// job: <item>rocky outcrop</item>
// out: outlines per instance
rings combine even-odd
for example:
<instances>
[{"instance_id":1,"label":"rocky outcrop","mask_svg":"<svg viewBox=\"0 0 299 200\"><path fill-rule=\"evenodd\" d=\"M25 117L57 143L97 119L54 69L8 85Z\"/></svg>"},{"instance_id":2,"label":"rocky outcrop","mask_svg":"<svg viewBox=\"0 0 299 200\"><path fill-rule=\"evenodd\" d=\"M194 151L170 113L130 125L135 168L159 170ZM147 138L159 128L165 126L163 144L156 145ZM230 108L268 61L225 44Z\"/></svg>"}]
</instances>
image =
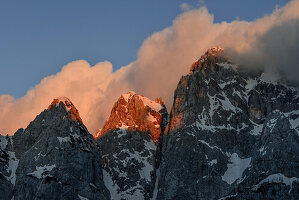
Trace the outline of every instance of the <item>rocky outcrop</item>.
<instances>
[{"instance_id":1,"label":"rocky outcrop","mask_svg":"<svg viewBox=\"0 0 299 200\"><path fill-rule=\"evenodd\" d=\"M61 103L63 103L65 107L65 108L68 112L73 120L76 121L83 123L78 111L71 101L66 97L57 97L59 98L55 98L50 105L49 105L47 110L50 110L53 106L57 106Z\"/></svg>"},{"instance_id":2,"label":"rocky outcrop","mask_svg":"<svg viewBox=\"0 0 299 200\"><path fill-rule=\"evenodd\" d=\"M165 135L162 151L162 157L157 195L157 199L288 199L298 199L298 169L298 125L299 99L296 88L289 87L284 83L277 80L266 79L266 74L261 71L250 73L229 62L217 53L213 55L208 52L214 52L215 48L211 48L206 54L202 56L199 62L191 67L190 74L182 77L175 92L174 101L170 116L170 120Z\"/></svg>"},{"instance_id":3,"label":"rocky outcrop","mask_svg":"<svg viewBox=\"0 0 299 200\"><path fill-rule=\"evenodd\" d=\"M109 119L105 123L102 129L100 129L96 134L95 139L101 137L107 133L115 130L122 129L126 129L130 131L147 132L151 135L154 141L157 142L159 138L161 131L161 123L163 127L167 122L167 111L165 106L162 100L157 98L155 101L150 100L142 95L137 95L135 92L131 91L122 95L115 103L112 109Z\"/></svg>"},{"instance_id":4,"label":"rocky outcrop","mask_svg":"<svg viewBox=\"0 0 299 200\"><path fill-rule=\"evenodd\" d=\"M210 70L214 71L216 69L214 68L217 63L227 63L229 62L228 58L222 48L218 46L208 49L196 62L194 62L191 66L189 72L189 74L191 74L195 71L199 71L202 70L203 67L203 73L206 68L212 69Z\"/></svg>"},{"instance_id":5,"label":"rocky outcrop","mask_svg":"<svg viewBox=\"0 0 299 200\"><path fill-rule=\"evenodd\" d=\"M111 199L152 199L156 178L156 170L160 160L160 148L159 137L164 130L167 122L168 116L166 109L161 100L153 101L143 96L138 95L131 91L131 92L122 95L114 105L109 118L98 136L97 142L101 150L103 159L104 182L111 194Z\"/></svg>"},{"instance_id":6,"label":"rocky outcrop","mask_svg":"<svg viewBox=\"0 0 299 200\"><path fill-rule=\"evenodd\" d=\"M62 101L55 99L47 110L43 111L25 130L19 130L12 138L16 154L19 160L16 172L16 180L13 194L15 199L110 199L110 194L104 185L101 164L101 156L97 146L92 136L81 122L81 119L77 110L68 99L64 98Z\"/></svg>"}]
</instances>

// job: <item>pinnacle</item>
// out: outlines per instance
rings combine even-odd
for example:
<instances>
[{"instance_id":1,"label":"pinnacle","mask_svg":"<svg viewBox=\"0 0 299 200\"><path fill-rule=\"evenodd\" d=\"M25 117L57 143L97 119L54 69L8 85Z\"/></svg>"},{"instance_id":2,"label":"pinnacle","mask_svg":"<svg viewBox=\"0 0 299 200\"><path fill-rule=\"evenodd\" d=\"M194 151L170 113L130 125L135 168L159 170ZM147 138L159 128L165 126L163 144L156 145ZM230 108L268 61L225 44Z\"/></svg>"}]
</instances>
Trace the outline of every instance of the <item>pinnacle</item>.
<instances>
[{"instance_id":1,"label":"pinnacle","mask_svg":"<svg viewBox=\"0 0 299 200\"><path fill-rule=\"evenodd\" d=\"M133 131L148 132L153 138L155 142L157 142L161 132L162 113L164 112L163 102L161 98L157 99L154 101L147 98L142 95L139 95L132 91L122 95L114 105L112 109L111 114L109 118L105 123L102 129L98 130L95 136L95 140L96 139L103 136L110 131L122 129Z\"/></svg>"},{"instance_id":2,"label":"pinnacle","mask_svg":"<svg viewBox=\"0 0 299 200\"><path fill-rule=\"evenodd\" d=\"M64 96L62 96L60 97L54 98L52 102L48 107L47 110L50 110L52 107L57 106L61 103L63 103L64 106L67 111L68 112L69 112L73 120L78 121L82 123L82 120L77 109L76 108L70 100L70 99Z\"/></svg>"},{"instance_id":3,"label":"pinnacle","mask_svg":"<svg viewBox=\"0 0 299 200\"><path fill-rule=\"evenodd\" d=\"M189 74L191 74L195 71L200 71L203 67L205 70L208 66L212 66L216 64L217 63L223 63L228 62L228 58L227 58L223 49L219 46L215 46L210 48L195 62L191 65L190 69Z\"/></svg>"}]
</instances>

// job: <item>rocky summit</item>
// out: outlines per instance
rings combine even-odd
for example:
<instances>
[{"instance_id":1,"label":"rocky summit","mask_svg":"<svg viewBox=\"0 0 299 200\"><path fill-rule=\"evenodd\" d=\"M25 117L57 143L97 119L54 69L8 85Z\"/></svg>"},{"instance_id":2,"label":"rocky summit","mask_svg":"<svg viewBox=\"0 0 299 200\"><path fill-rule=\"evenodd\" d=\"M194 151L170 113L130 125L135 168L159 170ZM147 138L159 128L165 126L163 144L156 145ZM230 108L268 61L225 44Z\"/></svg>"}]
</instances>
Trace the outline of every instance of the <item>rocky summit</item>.
<instances>
[{"instance_id":1,"label":"rocky summit","mask_svg":"<svg viewBox=\"0 0 299 200\"><path fill-rule=\"evenodd\" d=\"M79 114L71 102L64 97L62 101L58 98L53 100L52 104L32 121L26 129L20 129L11 137L5 137L1 136L1 152L4 152L4 156L0 159L5 158L1 170L2 180L7 180L5 184L0 185L0 191L7 191L0 194L0 199L104 199L110 199L110 195L103 182L101 163L101 156L95 141L92 136L81 122Z\"/></svg>"},{"instance_id":2,"label":"rocky summit","mask_svg":"<svg viewBox=\"0 0 299 200\"><path fill-rule=\"evenodd\" d=\"M160 145L159 138L164 130L168 119L168 114L166 108L161 99L157 99L153 101L143 96L130 91L120 97L113 107L109 118L100 132L97 142L101 150L103 161L104 182L109 190L112 199L152 199L154 189L157 176L156 170L160 160Z\"/></svg>"},{"instance_id":3,"label":"rocky summit","mask_svg":"<svg viewBox=\"0 0 299 200\"><path fill-rule=\"evenodd\" d=\"M201 57L198 67L191 66L190 74L182 77L176 89L168 127L165 133L162 149L162 159L160 167L160 175L158 179L157 199L298 199L298 181L299 174L298 170L299 152L298 142L299 124L299 103L298 88L290 87L283 81L278 79L276 75L257 70L253 73L230 63L225 59L219 59L218 49L213 56L210 52L215 52L214 47ZM210 61L206 63L201 60L206 57Z\"/></svg>"},{"instance_id":4,"label":"rocky summit","mask_svg":"<svg viewBox=\"0 0 299 200\"><path fill-rule=\"evenodd\" d=\"M175 91L173 104L169 115L161 98L153 101L132 91L122 95L114 104L109 118L93 137L85 127L77 109L67 97L58 97L24 129L20 129L12 136L0 136L0 199L8 200L15 199L76 199L80 200L107 199L140 199L167 200L184 199L188 200L207 199L239 200L248 199L299 199L299 103L298 86L290 83L282 78L278 71L256 68L252 70L231 62L221 47L214 47L207 50L190 68L189 73L181 78Z\"/></svg>"},{"instance_id":5,"label":"rocky summit","mask_svg":"<svg viewBox=\"0 0 299 200\"><path fill-rule=\"evenodd\" d=\"M161 131L161 122L163 127L167 122L167 118L165 121L165 117L167 117L167 111L165 106L161 98L157 98L153 101L142 95L137 95L135 92L131 91L125 94L124 94L115 102L110 115L109 119L104 124L103 128L99 129L96 134L95 139L101 137L111 131L121 129L126 129L130 131L147 132L151 135L154 141L157 142L160 136Z\"/></svg>"}]
</instances>

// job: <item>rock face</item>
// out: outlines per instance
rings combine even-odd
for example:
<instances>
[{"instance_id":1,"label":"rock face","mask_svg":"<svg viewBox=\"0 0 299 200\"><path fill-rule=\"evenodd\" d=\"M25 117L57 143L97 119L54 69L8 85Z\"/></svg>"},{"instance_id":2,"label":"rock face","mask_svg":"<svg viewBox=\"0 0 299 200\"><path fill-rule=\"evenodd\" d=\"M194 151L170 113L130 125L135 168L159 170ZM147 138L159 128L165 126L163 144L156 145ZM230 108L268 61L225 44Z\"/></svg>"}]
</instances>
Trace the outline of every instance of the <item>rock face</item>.
<instances>
[{"instance_id":1,"label":"rock face","mask_svg":"<svg viewBox=\"0 0 299 200\"><path fill-rule=\"evenodd\" d=\"M298 199L299 172L298 168L299 154L299 127L299 98L296 88L291 87L280 81L273 78L276 76L260 72L251 73L229 63L219 48L212 48L205 53L198 62L191 66L190 74L182 77L175 92L174 101L170 116L170 120L166 131L162 149L162 158L158 183L157 199Z\"/></svg>"},{"instance_id":2,"label":"rock face","mask_svg":"<svg viewBox=\"0 0 299 200\"><path fill-rule=\"evenodd\" d=\"M122 95L114 105L109 118L100 132L97 142L101 150L103 159L103 163L104 181L111 194L111 199L151 199L155 187L156 175L156 169L159 163L160 155L159 137L164 130L168 117L167 111L162 101L152 101L145 97L138 95L133 92Z\"/></svg>"},{"instance_id":3,"label":"rock face","mask_svg":"<svg viewBox=\"0 0 299 200\"><path fill-rule=\"evenodd\" d=\"M157 99L153 101L141 95L137 95L135 92L131 91L122 95L114 105L112 109L111 114L109 118L105 123L102 129L99 129L94 139L101 137L107 133L113 130L122 129L126 129L130 131L146 132L150 133L154 141L157 142L159 138L161 131L161 122L163 126L166 122L166 120L163 121L163 117L167 117L167 111L165 106L161 99Z\"/></svg>"},{"instance_id":4,"label":"rock face","mask_svg":"<svg viewBox=\"0 0 299 200\"><path fill-rule=\"evenodd\" d=\"M227 57L225 54L225 53L221 47L217 46L209 49L200 57L200 59L192 64L189 71L189 74L191 74L195 71L199 71L203 68L204 68L203 71L206 70L207 67L213 70L214 71L215 64L220 63L225 63L229 62Z\"/></svg>"},{"instance_id":5,"label":"rock face","mask_svg":"<svg viewBox=\"0 0 299 200\"><path fill-rule=\"evenodd\" d=\"M67 98L58 98L53 101L49 108L36 117L25 130L19 129L12 138L14 150L16 157L17 166L11 168L16 169L14 178L10 181L15 184L13 192L14 199L106 199L110 199L110 194L104 185L101 167L101 157L97 146L92 136L81 122L78 111Z\"/></svg>"},{"instance_id":6,"label":"rock face","mask_svg":"<svg viewBox=\"0 0 299 200\"><path fill-rule=\"evenodd\" d=\"M15 182L15 178L16 180L15 174L16 168L18 164L18 160L15 156L15 154L12 149L12 141L10 137L6 136L1 136L0 134L0 195L1 193L0 199L11 199L13 194L13 189Z\"/></svg>"}]
</instances>

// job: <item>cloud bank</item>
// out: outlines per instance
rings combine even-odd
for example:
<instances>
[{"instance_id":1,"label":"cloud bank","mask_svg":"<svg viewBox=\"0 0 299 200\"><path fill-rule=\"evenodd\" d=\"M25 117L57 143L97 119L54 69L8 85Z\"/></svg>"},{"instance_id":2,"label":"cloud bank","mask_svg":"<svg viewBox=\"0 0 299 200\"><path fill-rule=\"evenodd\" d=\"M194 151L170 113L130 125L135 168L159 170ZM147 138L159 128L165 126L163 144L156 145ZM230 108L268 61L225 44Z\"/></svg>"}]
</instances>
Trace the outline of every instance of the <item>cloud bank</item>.
<instances>
[{"instance_id":1,"label":"cloud bank","mask_svg":"<svg viewBox=\"0 0 299 200\"><path fill-rule=\"evenodd\" d=\"M131 90L151 98L162 97L168 108L172 105L173 94L180 77L188 73L189 66L205 52L211 46L219 45L228 50L237 62L248 67L260 66L265 67L270 66L279 68L287 74L291 80L297 79L294 75L299 69L297 60L299 47L299 0L293 0L283 7L275 10L272 14L250 22L237 20L230 22L214 23L212 14L204 7L196 9L187 10L173 21L172 25L146 39L139 50L137 60L113 73L112 64L107 61L99 63L91 67L86 61L82 60L72 62L63 67L61 71L54 75L42 79L40 83L28 91L24 97L16 99L8 95L0 95L0 134L13 134L18 128L25 127L44 109L51 103L52 99L58 96L65 96L69 97L78 110L83 121L91 133L102 127L103 123L107 119L113 104L121 94Z\"/></svg>"}]
</instances>

